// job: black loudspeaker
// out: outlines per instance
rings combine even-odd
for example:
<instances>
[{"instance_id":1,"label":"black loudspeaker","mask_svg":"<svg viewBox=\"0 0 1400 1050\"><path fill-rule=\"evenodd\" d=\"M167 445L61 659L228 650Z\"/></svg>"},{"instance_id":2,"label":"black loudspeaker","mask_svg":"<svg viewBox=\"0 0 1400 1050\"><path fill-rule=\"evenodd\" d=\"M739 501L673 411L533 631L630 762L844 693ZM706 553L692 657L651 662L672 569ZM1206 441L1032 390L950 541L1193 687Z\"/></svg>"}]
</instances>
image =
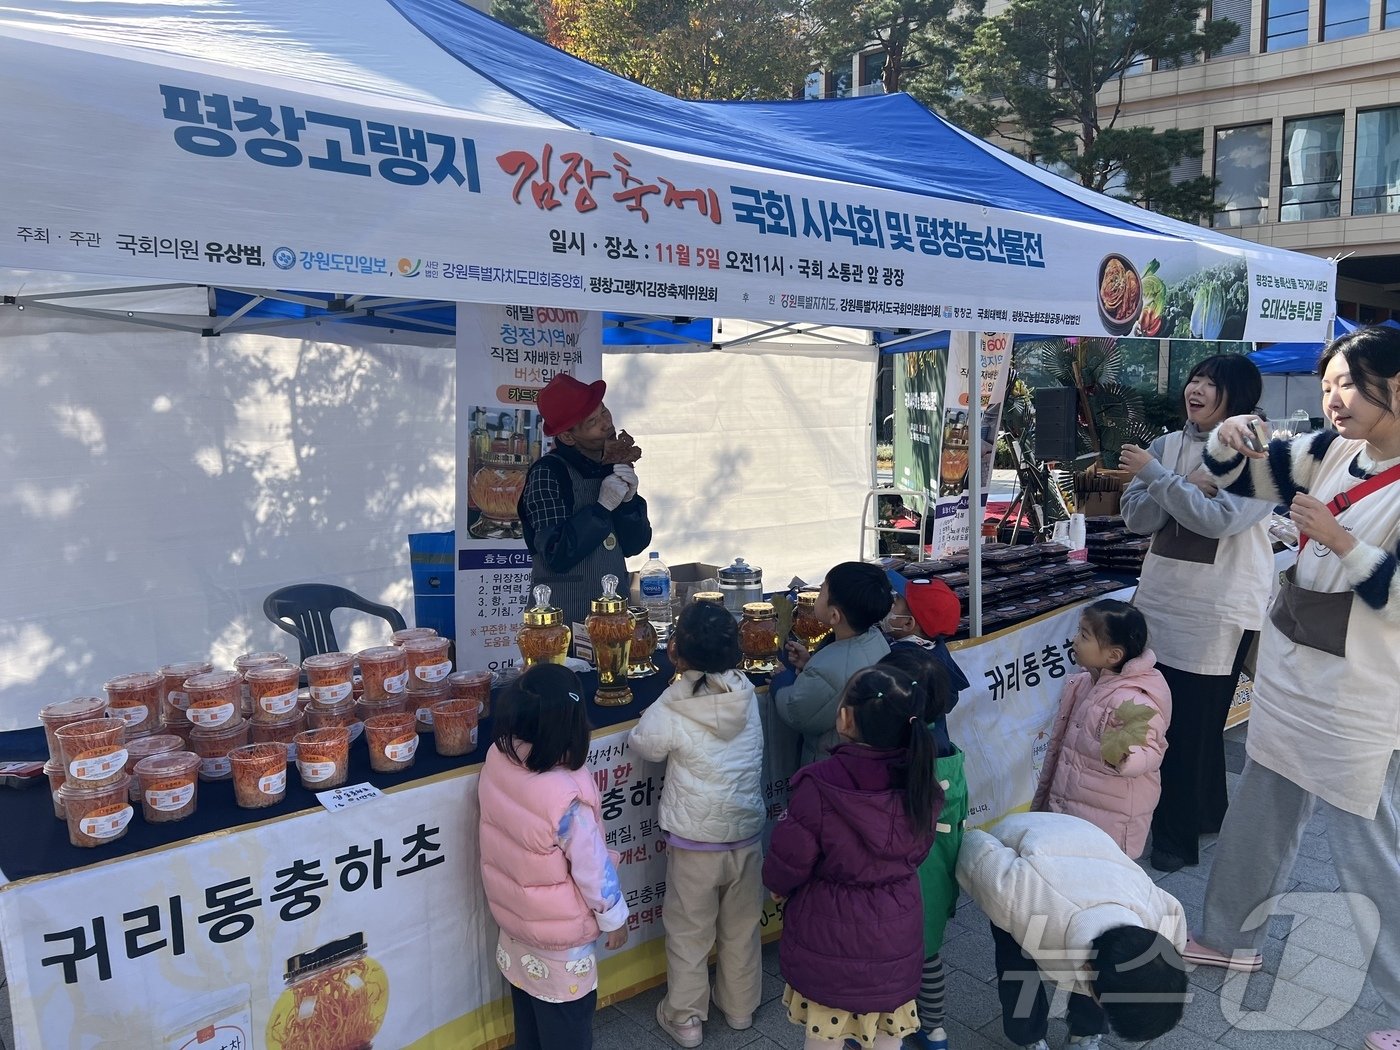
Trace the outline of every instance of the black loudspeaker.
<instances>
[{"instance_id":1,"label":"black loudspeaker","mask_svg":"<svg viewBox=\"0 0 1400 1050\"><path fill-rule=\"evenodd\" d=\"M1077 455L1077 395L1075 389L1064 387L1035 388L1033 396L1035 414L1034 455L1040 461L1071 463Z\"/></svg>"}]
</instances>

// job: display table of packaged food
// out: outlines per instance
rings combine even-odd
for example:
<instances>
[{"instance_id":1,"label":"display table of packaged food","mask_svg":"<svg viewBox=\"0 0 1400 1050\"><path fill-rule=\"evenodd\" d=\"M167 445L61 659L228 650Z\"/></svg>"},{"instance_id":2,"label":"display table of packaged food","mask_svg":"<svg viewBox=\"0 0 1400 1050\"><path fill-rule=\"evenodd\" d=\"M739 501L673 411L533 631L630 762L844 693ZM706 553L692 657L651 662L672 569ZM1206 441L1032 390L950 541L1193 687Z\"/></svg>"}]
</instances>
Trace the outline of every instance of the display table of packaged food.
<instances>
[{"instance_id":1,"label":"display table of packaged food","mask_svg":"<svg viewBox=\"0 0 1400 1050\"><path fill-rule=\"evenodd\" d=\"M108 681L105 697L68 699L45 708L42 728L0 734L0 760L48 760L42 784L0 792L0 928L19 1050L88 1044L164 1049L208 1046L211 1034L262 1050L329 1050L334 1047L490 1047L510 1041L510 1010L480 880L476 775L488 745L500 684L449 666L444 640L412 633L359 654L359 699L347 653L306 660L307 689L281 654L247 654L230 670L178 663ZM598 954L601 1000L628 995L664 977L665 842L656 816L664 769L631 753L626 731L672 678L662 649L647 661L601 659L610 681L601 706L598 671L581 673L593 734L587 765L601 793L605 835L615 851L632 934L623 950ZM989 820L1027 801L1034 783L1037 741L1048 730L1072 656L1074 605L955 649L972 687L949 720L953 736L966 753L974 823ZM797 737L774 716L773 698L760 690L767 747L763 791L771 820L784 806ZM779 649L771 604L747 603L740 633L748 669L761 684ZM527 613L525 646L559 646L552 614L538 603ZM798 602L794 627L806 630L813 594ZM643 651L653 646L644 617L633 618ZM605 595L600 615L618 615Z\"/></svg>"}]
</instances>

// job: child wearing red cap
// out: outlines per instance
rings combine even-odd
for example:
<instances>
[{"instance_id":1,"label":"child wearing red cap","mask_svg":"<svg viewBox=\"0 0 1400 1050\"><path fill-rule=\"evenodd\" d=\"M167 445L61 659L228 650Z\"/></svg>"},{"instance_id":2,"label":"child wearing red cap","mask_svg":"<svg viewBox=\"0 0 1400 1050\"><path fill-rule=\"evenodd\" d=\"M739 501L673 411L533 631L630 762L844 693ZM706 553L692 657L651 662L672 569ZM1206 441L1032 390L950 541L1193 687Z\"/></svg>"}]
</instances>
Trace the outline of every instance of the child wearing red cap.
<instances>
[{"instance_id":1,"label":"child wearing red cap","mask_svg":"<svg viewBox=\"0 0 1400 1050\"><path fill-rule=\"evenodd\" d=\"M892 569L886 571L894 594L891 608L881 625L893 653L903 647L929 651L938 659L948 673L950 692L943 714L934 725L935 736L941 753L951 746L946 725L946 714L956 706L961 692L970 685L946 644L946 639L956 633L961 617L961 605L955 594L943 581L935 579L909 580Z\"/></svg>"}]
</instances>

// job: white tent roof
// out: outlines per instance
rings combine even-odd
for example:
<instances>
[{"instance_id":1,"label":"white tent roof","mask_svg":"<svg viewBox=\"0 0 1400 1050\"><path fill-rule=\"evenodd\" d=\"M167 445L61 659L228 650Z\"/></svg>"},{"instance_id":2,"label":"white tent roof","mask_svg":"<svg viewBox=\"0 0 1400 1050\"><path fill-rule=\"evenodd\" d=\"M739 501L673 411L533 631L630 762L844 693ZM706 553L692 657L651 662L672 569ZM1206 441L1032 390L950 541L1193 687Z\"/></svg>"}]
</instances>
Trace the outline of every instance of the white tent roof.
<instances>
[{"instance_id":1,"label":"white tent roof","mask_svg":"<svg viewBox=\"0 0 1400 1050\"><path fill-rule=\"evenodd\" d=\"M0 11L0 138L25 145L0 157L0 266L109 274L127 278L459 301L526 302L671 315L763 316L875 327L985 329L1064 334L1125 334L1140 322L1141 281L1151 266L1168 286L1212 278L1235 304L1229 338L1320 339L1332 312L1333 265L1325 260L1239 241L1096 196L966 136L902 95L830 102L700 104L669 99L562 54L452 0L30 0ZM1104 315L1098 294L1108 256L1117 254L1140 288Z\"/></svg>"}]
</instances>

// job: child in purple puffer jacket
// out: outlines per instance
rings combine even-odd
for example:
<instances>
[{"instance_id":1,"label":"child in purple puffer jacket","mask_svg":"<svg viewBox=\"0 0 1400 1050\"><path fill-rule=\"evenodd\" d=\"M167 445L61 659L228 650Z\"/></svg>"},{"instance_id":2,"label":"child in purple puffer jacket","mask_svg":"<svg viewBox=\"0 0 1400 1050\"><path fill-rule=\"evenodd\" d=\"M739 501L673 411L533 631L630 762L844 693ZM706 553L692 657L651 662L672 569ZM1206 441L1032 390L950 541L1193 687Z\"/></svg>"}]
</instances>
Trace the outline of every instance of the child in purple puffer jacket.
<instances>
[{"instance_id":1,"label":"child in purple puffer jacket","mask_svg":"<svg viewBox=\"0 0 1400 1050\"><path fill-rule=\"evenodd\" d=\"M935 741L922 716L923 695L904 672L881 666L858 671L845 686L835 724L843 742L831 750L831 757L803 768L792 778L789 810L774 830L762 874L775 899L786 899L780 954L789 1020L804 1027L806 1050L841 1047L846 1039L877 1050L898 1050L904 1036L920 1031L916 1007L923 959L923 917L918 868L931 847L944 796L935 775Z\"/></svg>"}]
</instances>

